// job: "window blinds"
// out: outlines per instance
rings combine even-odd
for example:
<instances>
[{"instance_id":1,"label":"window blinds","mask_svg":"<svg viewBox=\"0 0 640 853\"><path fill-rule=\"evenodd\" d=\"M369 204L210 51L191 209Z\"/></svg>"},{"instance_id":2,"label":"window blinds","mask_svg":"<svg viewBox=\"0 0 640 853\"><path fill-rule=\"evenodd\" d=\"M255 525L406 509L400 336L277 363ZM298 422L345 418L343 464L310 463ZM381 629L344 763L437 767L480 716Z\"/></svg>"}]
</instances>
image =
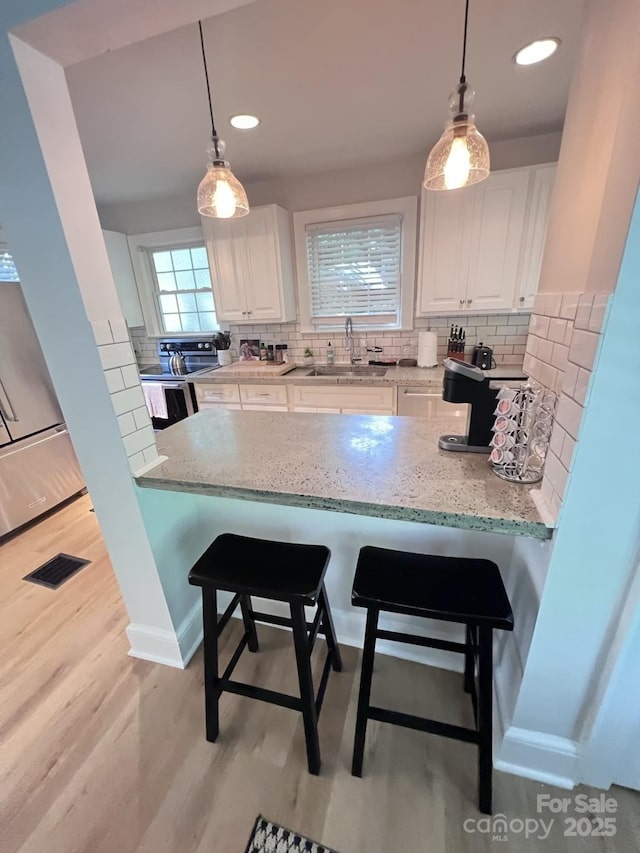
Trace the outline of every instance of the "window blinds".
<instances>
[{"instance_id":1,"label":"window blinds","mask_svg":"<svg viewBox=\"0 0 640 853\"><path fill-rule=\"evenodd\" d=\"M16 282L20 280L12 257L3 244L0 244L0 282Z\"/></svg>"},{"instance_id":2,"label":"window blinds","mask_svg":"<svg viewBox=\"0 0 640 853\"><path fill-rule=\"evenodd\" d=\"M306 225L308 271L311 302L311 317L315 319L345 317L376 317L377 322L387 315L389 322L397 322L400 306L402 218L401 213L368 218Z\"/></svg>"}]
</instances>

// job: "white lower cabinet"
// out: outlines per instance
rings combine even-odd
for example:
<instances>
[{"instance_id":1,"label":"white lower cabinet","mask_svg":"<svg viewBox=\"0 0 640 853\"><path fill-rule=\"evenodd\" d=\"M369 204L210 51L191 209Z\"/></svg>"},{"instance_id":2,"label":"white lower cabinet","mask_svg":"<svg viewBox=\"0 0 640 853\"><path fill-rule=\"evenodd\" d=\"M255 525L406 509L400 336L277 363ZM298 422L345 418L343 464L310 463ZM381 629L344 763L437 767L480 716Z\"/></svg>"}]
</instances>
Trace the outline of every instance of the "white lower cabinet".
<instances>
[{"instance_id":1,"label":"white lower cabinet","mask_svg":"<svg viewBox=\"0 0 640 853\"><path fill-rule=\"evenodd\" d=\"M200 411L211 410L220 410L224 409L229 410L241 410L242 406L238 403L223 403L225 402L207 403L199 402L198 407Z\"/></svg>"},{"instance_id":2,"label":"white lower cabinet","mask_svg":"<svg viewBox=\"0 0 640 853\"><path fill-rule=\"evenodd\" d=\"M357 414L375 414L390 415L394 413L394 389L389 386L359 386L315 385L291 385L289 401L292 410L297 411L303 410L308 411Z\"/></svg>"},{"instance_id":3,"label":"white lower cabinet","mask_svg":"<svg viewBox=\"0 0 640 853\"><path fill-rule=\"evenodd\" d=\"M244 384L239 386L240 398L243 408L256 405L268 408L277 406L282 407L286 410L288 406L287 385Z\"/></svg>"},{"instance_id":4,"label":"white lower cabinet","mask_svg":"<svg viewBox=\"0 0 640 853\"><path fill-rule=\"evenodd\" d=\"M240 408L240 397L239 386L236 384L213 384L195 383L195 388L196 398L199 408L203 408L203 404L235 404L231 408Z\"/></svg>"},{"instance_id":5,"label":"white lower cabinet","mask_svg":"<svg viewBox=\"0 0 640 853\"><path fill-rule=\"evenodd\" d=\"M227 409L251 411L286 411L311 413L393 415L396 407L395 388L388 386L291 385L243 384L214 384L194 383L199 410Z\"/></svg>"}]
</instances>

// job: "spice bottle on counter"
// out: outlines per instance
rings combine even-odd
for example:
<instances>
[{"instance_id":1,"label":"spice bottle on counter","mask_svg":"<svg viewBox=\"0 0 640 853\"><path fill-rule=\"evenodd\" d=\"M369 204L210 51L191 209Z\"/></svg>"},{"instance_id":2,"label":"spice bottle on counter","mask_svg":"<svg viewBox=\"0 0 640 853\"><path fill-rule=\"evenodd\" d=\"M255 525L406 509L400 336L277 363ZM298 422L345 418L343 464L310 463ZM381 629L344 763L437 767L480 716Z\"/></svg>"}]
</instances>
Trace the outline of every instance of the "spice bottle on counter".
<instances>
[{"instance_id":1,"label":"spice bottle on counter","mask_svg":"<svg viewBox=\"0 0 640 853\"><path fill-rule=\"evenodd\" d=\"M283 344L281 345L282 349L282 359L284 363L289 363L290 359L290 357L288 351L288 346L287 344Z\"/></svg>"},{"instance_id":2,"label":"spice bottle on counter","mask_svg":"<svg viewBox=\"0 0 640 853\"><path fill-rule=\"evenodd\" d=\"M267 349L266 345L263 341L260 345L260 361L266 361L267 359Z\"/></svg>"},{"instance_id":3,"label":"spice bottle on counter","mask_svg":"<svg viewBox=\"0 0 640 853\"><path fill-rule=\"evenodd\" d=\"M279 364L283 363L283 344L275 344L275 363Z\"/></svg>"},{"instance_id":4,"label":"spice bottle on counter","mask_svg":"<svg viewBox=\"0 0 640 853\"><path fill-rule=\"evenodd\" d=\"M274 358L274 345L268 345L267 348L267 361L273 363L275 359Z\"/></svg>"}]
</instances>

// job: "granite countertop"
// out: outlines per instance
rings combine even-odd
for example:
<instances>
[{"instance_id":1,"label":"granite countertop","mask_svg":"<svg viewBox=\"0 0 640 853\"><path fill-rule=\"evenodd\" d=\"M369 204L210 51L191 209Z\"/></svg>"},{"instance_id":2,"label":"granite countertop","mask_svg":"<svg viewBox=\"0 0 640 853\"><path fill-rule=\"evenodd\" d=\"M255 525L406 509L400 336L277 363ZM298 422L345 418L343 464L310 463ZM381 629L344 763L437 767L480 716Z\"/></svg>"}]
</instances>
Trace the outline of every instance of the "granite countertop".
<instances>
[{"instance_id":1,"label":"granite countertop","mask_svg":"<svg viewBox=\"0 0 640 853\"><path fill-rule=\"evenodd\" d=\"M158 434L158 451L169 459L137 477L138 486L319 509L545 539L552 534L541 520L529 494L531 487L506 483L493 474L484 455L440 451L437 446L438 435L463 431L462 419L449 416L428 418L238 411L203 411Z\"/></svg>"},{"instance_id":2,"label":"granite countertop","mask_svg":"<svg viewBox=\"0 0 640 853\"><path fill-rule=\"evenodd\" d=\"M358 385L386 386L406 385L440 387L443 381L444 369L442 365L432 368L405 367L375 368L386 371L384 376L359 375L309 376L314 367L325 367L326 365L319 364L312 366L298 366L288 373L274 377L255 378L255 374L251 377L221 375L217 376L217 370L212 370L189 377L189 381L196 383L230 384L261 383L270 385L279 384ZM493 370L484 372L492 379L498 380L522 373L522 365L500 365ZM348 365L335 365L343 368Z\"/></svg>"}]
</instances>

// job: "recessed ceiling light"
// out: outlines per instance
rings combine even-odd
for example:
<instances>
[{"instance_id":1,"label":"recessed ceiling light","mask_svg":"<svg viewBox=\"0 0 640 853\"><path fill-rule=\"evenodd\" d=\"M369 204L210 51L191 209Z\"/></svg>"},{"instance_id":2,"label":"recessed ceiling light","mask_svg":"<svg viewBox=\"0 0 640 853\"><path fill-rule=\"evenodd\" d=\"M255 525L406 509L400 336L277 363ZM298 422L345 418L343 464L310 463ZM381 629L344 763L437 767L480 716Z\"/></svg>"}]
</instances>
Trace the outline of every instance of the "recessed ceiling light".
<instances>
[{"instance_id":1,"label":"recessed ceiling light","mask_svg":"<svg viewBox=\"0 0 640 853\"><path fill-rule=\"evenodd\" d=\"M256 116L242 114L232 116L229 120L231 125L235 128L245 130L252 129L258 126L260 121Z\"/></svg>"},{"instance_id":2,"label":"recessed ceiling light","mask_svg":"<svg viewBox=\"0 0 640 853\"><path fill-rule=\"evenodd\" d=\"M518 50L513 58L515 63L518 65L526 66L540 62L548 58L555 53L560 44L560 39L553 37L544 38L536 40L524 46Z\"/></svg>"}]
</instances>

